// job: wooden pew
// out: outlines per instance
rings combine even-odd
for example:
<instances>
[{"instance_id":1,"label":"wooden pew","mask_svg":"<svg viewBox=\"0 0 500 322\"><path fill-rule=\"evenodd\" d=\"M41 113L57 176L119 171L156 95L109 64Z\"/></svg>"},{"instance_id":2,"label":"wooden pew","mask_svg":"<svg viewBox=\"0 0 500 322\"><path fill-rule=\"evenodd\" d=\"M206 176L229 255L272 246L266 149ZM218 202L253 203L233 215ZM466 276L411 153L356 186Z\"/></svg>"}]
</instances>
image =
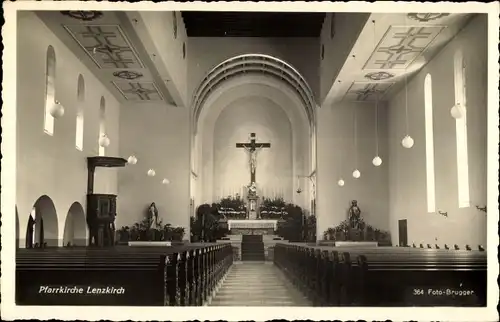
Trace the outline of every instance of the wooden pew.
<instances>
[{"instance_id":1,"label":"wooden pew","mask_svg":"<svg viewBox=\"0 0 500 322\"><path fill-rule=\"evenodd\" d=\"M456 251L421 248L388 248L344 249L321 246L313 246L277 244L275 248L275 263L294 281L299 284L299 288L312 300L315 305L326 306L349 305L387 306L430 305L457 305L480 306L486 304L486 256L484 252L474 251ZM448 290L460 289L473 291L475 296L463 296L460 300L444 295L427 294L431 290ZM422 291L426 294L416 294Z\"/></svg>"},{"instance_id":2,"label":"wooden pew","mask_svg":"<svg viewBox=\"0 0 500 322\"><path fill-rule=\"evenodd\" d=\"M359 283L350 289L351 291L349 300L366 305L388 306L417 305L429 305L434 306L447 305L481 306L486 304L487 265L485 253L466 251L451 251L431 249L425 249L407 252L391 249L349 249L350 256L358 258L356 265L353 265L349 282L355 285L358 280L363 280L361 287ZM470 291L474 292L473 296L461 296L454 299L449 295L439 293L453 290ZM378 292L382 287L385 292Z\"/></svg>"},{"instance_id":3,"label":"wooden pew","mask_svg":"<svg viewBox=\"0 0 500 322\"><path fill-rule=\"evenodd\" d=\"M16 304L21 305L85 305L174 306L202 305L232 263L232 250L230 244L191 244L186 246L172 247L118 247L111 249L79 248L27 249L18 250L16 261ZM68 291L65 286L73 287L77 291L83 288L82 294L48 294L44 291L40 293L40 287L49 286L63 287L63 292ZM99 291L99 287L115 294L86 294L94 290Z\"/></svg>"}]
</instances>

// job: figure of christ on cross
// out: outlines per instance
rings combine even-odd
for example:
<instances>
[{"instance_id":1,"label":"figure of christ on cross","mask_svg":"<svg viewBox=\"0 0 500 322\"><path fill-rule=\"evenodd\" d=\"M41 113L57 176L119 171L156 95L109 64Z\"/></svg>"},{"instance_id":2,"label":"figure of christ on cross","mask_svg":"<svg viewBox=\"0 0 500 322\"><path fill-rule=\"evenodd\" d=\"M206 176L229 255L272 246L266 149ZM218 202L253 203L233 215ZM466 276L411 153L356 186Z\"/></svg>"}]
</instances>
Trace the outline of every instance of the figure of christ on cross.
<instances>
[{"instance_id":1,"label":"figure of christ on cross","mask_svg":"<svg viewBox=\"0 0 500 322\"><path fill-rule=\"evenodd\" d=\"M250 136L250 142L248 143L236 143L236 148L243 148L250 153L250 184L251 184L256 182L256 159L257 151L258 151L263 148L270 148L272 144L268 143L256 143L256 137L255 133L251 133Z\"/></svg>"}]
</instances>

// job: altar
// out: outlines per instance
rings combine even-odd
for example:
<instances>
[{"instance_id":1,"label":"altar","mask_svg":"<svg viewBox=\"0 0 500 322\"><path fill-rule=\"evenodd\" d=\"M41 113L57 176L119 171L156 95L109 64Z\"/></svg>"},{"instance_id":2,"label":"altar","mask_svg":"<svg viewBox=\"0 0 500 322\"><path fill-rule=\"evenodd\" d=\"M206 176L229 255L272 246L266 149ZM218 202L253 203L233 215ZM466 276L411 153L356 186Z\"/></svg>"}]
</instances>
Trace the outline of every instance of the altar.
<instances>
[{"instance_id":1,"label":"altar","mask_svg":"<svg viewBox=\"0 0 500 322\"><path fill-rule=\"evenodd\" d=\"M278 226L278 220L273 220L269 219L267 220L228 220L227 223L230 234L251 234L260 235L273 234L277 230Z\"/></svg>"}]
</instances>

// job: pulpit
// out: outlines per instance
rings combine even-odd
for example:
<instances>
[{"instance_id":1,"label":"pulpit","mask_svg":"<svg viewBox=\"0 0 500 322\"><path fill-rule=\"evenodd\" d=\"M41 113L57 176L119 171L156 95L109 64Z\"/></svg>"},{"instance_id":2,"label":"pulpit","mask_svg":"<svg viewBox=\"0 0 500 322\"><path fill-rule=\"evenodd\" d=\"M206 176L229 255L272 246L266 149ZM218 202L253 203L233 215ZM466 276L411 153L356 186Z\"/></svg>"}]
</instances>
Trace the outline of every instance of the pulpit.
<instances>
[{"instance_id":1,"label":"pulpit","mask_svg":"<svg viewBox=\"0 0 500 322\"><path fill-rule=\"evenodd\" d=\"M91 194L87 196L87 222L89 227L90 237L90 244L102 247L106 245L114 245L114 235L115 229L114 224L116 213L116 195L108 194Z\"/></svg>"},{"instance_id":2,"label":"pulpit","mask_svg":"<svg viewBox=\"0 0 500 322\"><path fill-rule=\"evenodd\" d=\"M124 159L115 157L96 156L96 157L87 157L88 175L87 202L87 223L89 230L89 246L105 247L106 246L113 246L115 243L114 239L115 235L116 202L117 196L112 194L95 194L93 190L95 169L97 167L124 167L128 161Z\"/></svg>"}]
</instances>

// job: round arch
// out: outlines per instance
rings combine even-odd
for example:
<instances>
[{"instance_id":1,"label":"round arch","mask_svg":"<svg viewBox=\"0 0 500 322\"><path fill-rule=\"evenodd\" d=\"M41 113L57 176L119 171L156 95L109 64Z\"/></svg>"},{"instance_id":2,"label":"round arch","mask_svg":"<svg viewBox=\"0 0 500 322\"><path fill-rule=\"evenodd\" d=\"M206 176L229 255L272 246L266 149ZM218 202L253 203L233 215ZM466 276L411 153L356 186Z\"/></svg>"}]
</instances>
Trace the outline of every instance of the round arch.
<instances>
[{"instance_id":1,"label":"round arch","mask_svg":"<svg viewBox=\"0 0 500 322\"><path fill-rule=\"evenodd\" d=\"M78 202L74 202L69 209L66 217L63 238L63 246L86 246L87 242L87 226L85 217L85 213L82 205Z\"/></svg>"},{"instance_id":2,"label":"round arch","mask_svg":"<svg viewBox=\"0 0 500 322\"><path fill-rule=\"evenodd\" d=\"M192 134L192 162L193 168L197 175L197 179L191 182L197 187L192 189L196 200L196 204L213 201L215 191L213 189L214 180L212 172L214 155L209 151L213 143L212 139L215 123L222 111L233 102L240 99L255 96L261 97L269 100L281 107L289 119L293 129L292 136L294 142L301 142L305 137L311 140L293 146L292 151L294 161L293 166L293 184L296 188L305 179L298 179L299 175L308 175L316 167L312 163L314 159L311 154L315 150L311 146L315 141L315 127L311 126L309 116L300 97L294 89L279 79L262 74L251 73L249 74L241 74L228 80L221 84L205 99L203 108L199 110L197 128ZM304 193L299 196L294 196L294 201L303 206L309 208L309 193Z\"/></svg>"},{"instance_id":3,"label":"round arch","mask_svg":"<svg viewBox=\"0 0 500 322\"><path fill-rule=\"evenodd\" d=\"M292 66L286 62L272 56L260 54L246 54L231 58L221 63L208 72L195 91L193 98L193 129L195 134L197 131L197 127L201 112L207 106L206 102L215 91L223 84L239 76L258 75L264 75L268 78L276 79L285 86L289 87L300 100L308 119L309 126L313 127L315 122L315 111L316 105L313 93L310 87L301 74Z\"/></svg>"},{"instance_id":4,"label":"round arch","mask_svg":"<svg viewBox=\"0 0 500 322\"><path fill-rule=\"evenodd\" d=\"M41 245L45 245L49 247L58 247L58 221L56 208L51 198L47 195L43 195L37 199L33 206L28 223L26 231L26 247L29 248Z\"/></svg>"}]
</instances>

